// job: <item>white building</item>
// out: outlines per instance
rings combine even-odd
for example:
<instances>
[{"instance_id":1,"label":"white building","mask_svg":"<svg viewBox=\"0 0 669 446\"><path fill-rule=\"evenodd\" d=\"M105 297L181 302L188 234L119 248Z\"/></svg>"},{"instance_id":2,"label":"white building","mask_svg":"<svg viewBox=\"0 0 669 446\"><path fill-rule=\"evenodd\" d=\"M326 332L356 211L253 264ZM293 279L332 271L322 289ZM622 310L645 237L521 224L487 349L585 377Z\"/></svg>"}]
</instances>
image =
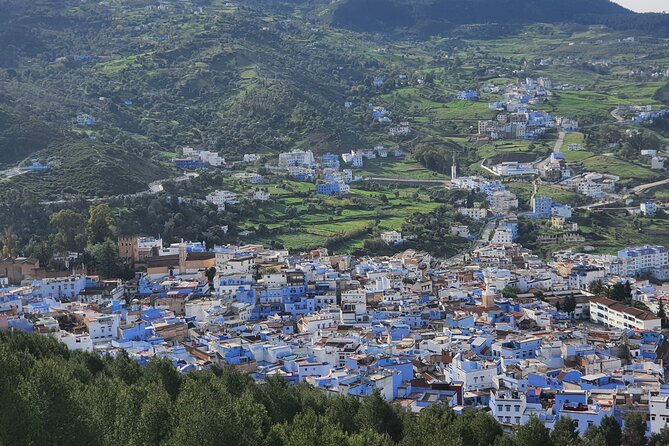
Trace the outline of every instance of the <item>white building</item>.
<instances>
[{"instance_id":1,"label":"white building","mask_svg":"<svg viewBox=\"0 0 669 446\"><path fill-rule=\"evenodd\" d=\"M648 311L629 306L605 297L600 297L590 301L590 321L602 324L608 327L623 329L657 330L661 330L661 319L653 313Z\"/></svg>"},{"instance_id":2,"label":"white building","mask_svg":"<svg viewBox=\"0 0 669 446\"><path fill-rule=\"evenodd\" d=\"M651 169L656 170L662 170L666 167L664 165L666 161L666 158L657 156L651 158Z\"/></svg>"},{"instance_id":3,"label":"white building","mask_svg":"<svg viewBox=\"0 0 669 446\"><path fill-rule=\"evenodd\" d=\"M460 225L456 226L451 226L451 234L457 236L461 237L466 238L470 236L470 231L468 226L463 225Z\"/></svg>"},{"instance_id":4,"label":"white building","mask_svg":"<svg viewBox=\"0 0 669 446\"><path fill-rule=\"evenodd\" d=\"M230 204L238 204L239 202L237 194L231 191L225 190L217 190L210 194L206 196L206 200L211 203L217 206L220 211L225 210L225 205Z\"/></svg>"},{"instance_id":5,"label":"white building","mask_svg":"<svg viewBox=\"0 0 669 446\"><path fill-rule=\"evenodd\" d=\"M198 158L202 161L208 164L213 166L218 167L225 164L225 159L217 153L206 150L200 150L194 149L190 147L183 147L182 152L185 157L194 158Z\"/></svg>"},{"instance_id":6,"label":"white building","mask_svg":"<svg viewBox=\"0 0 669 446\"><path fill-rule=\"evenodd\" d=\"M260 158L260 156L256 154L244 154L243 158L243 162L248 163L252 163L258 161Z\"/></svg>"},{"instance_id":7,"label":"white building","mask_svg":"<svg viewBox=\"0 0 669 446\"><path fill-rule=\"evenodd\" d=\"M537 169L535 169L531 163L507 162L503 162L492 167L492 170L499 174L501 176L510 176L529 175L533 175L538 173Z\"/></svg>"},{"instance_id":8,"label":"white building","mask_svg":"<svg viewBox=\"0 0 669 446\"><path fill-rule=\"evenodd\" d=\"M487 218L487 209L483 208L466 208L462 207L457 210L460 214L476 221Z\"/></svg>"},{"instance_id":9,"label":"white building","mask_svg":"<svg viewBox=\"0 0 669 446\"><path fill-rule=\"evenodd\" d=\"M315 159L312 151L310 150L305 151L299 150L292 150L294 151L279 154L279 167L286 168L290 166L297 166L312 167L315 163Z\"/></svg>"},{"instance_id":10,"label":"white building","mask_svg":"<svg viewBox=\"0 0 669 446\"><path fill-rule=\"evenodd\" d=\"M396 231L386 231L381 234L381 239L387 243L390 244L397 244L402 242L403 241L401 233Z\"/></svg>"},{"instance_id":11,"label":"white building","mask_svg":"<svg viewBox=\"0 0 669 446\"><path fill-rule=\"evenodd\" d=\"M526 392L514 390L491 390L489 405L493 417L500 423L516 425L521 425L525 423L528 416L526 412L528 408L534 411L542 411L541 403L527 404L527 397Z\"/></svg>"},{"instance_id":12,"label":"white building","mask_svg":"<svg viewBox=\"0 0 669 446\"><path fill-rule=\"evenodd\" d=\"M253 192L253 200L260 201L269 201L270 199L270 194L268 190L266 189L259 189Z\"/></svg>"},{"instance_id":13,"label":"white building","mask_svg":"<svg viewBox=\"0 0 669 446\"><path fill-rule=\"evenodd\" d=\"M496 244L505 245L509 245L513 243L513 233L511 229L499 228L495 230L491 243Z\"/></svg>"},{"instance_id":14,"label":"white building","mask_svg":"<svg viewBox=\"0 0 669 446\"><path fill-rule=\"evenodd\" d=\"M462 382L464 391L477 391L490 389L494 388L494 381L498 372L498 368L496 362L485 360L470 352L456 354L451 363L447 367L445 372L447 379L450 378L451 382Z\"/></svg>"},{"instance_id":15,"label":"white building","mask_svg":"<svg viewBox=\"0 0 669 446\"><path fill-rule=\"evenodd\" d=\"M513 210L518 208L518 200L516 196L511 192L507 190L502 191L496 191L491 194L488 198L491 210L492 210L498 213L507 213Z\"/></svg>"},{"instance_id":16,"label":"white building","mask_svg":"<svg viewBox=\"0 0 669 446\"><path fill-rule=\"evenodd\" d=\"M118 330L120 322L120 314L114 314L108 315L106 314L97 314L86 315L84 320L89 332L90 337L93 343L101 343L110 341L118 338Z\"/></svg>"},{"instance_id":17,"label":"white building","mask_svg":"<svg viewBox=\"0 0 669 446\"><path fill-rule=\"evenodd\" d=\"M341 298L340 319L342 324L353 324L362 322L366 322L368 318L366 304L366 293L364 289L359 289L355 290L342 292Z\"/></svg>"},{"instance_id":18,"label":"white building","mask_svg":"<svg viewBox=\"0 0 669 446\"><path fill-rule=\"evenodd\" d=\"M656 269L662 268L669 265L669 252L664 246L650 246L646 245L638 248L627 248L618 252L618 257L622 259L624 264L624 275L630 276Z\"/></svg>"},{"instance_id":19,"label":"white building","mask_svg":"<svg viewBox=\"0 0 669 446\"><path fill-rule=\"evenodd\" d=\"M70 351L79 350L87 352L93 352L93 343L91 338L88 333L77 334L73 334L68 332L64 330L59 330L59 331L50 333L53 337L64 343Z\"/></svg>"},{"instance_id":20,"label":"white building","mask_svg":"<svg viewBox=\"0 0 669 446\"><path fill-rule=\"evenodd\" d=\"M319 330L336 327L337 324L333 315L328 313L318 313L307 316L302 316L297 323L298 331L301 333L317 333Z\"/></svg>"},{"instance_id":21,"label":"white building","mask_svg":"<svg viewBox=\"0 0 669 446\"><path fill-rule=\"evenodd\" d=\"M656 392L652 392L649 399L650 430L652 434L658 433L669 424L669 395L662 392L659 394L652 395Z\"/></svg>"}]
</instances>

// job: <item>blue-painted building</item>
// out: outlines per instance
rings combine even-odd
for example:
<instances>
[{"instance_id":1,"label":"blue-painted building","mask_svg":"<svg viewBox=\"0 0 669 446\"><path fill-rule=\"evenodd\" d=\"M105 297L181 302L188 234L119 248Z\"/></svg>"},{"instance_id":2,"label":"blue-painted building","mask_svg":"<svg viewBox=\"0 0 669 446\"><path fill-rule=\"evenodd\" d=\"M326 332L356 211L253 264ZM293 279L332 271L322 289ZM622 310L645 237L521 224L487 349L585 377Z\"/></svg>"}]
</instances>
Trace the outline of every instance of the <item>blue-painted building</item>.
<instances>
[{"instance_id":1,"label":"blue-painted building","mask_svg":"<svg viewBox=\"0 0 669 446\"><path fill-rule=\"evenodd\" d=\"M326 167L335 169L339 169L340 165L339 159L339 155L330 153L325 153L322 160L323 167Z\"/></svg>"},{"instance_id":2,"label":"blue-painted building","mask_svg":"<svg viewBox=\"0 0 669 446\"><path fill-rule=\"evenodd\" d=\"M31 165L27 166L23 166L19 167L20 170L25 171L30 171L37 172L50 170L48 164L43 164L38 161L33 161Z\"/></svg>"},{"instance_id":3,"label":"blue-painted building","mask_svg":"<svg viewBox=\"0 0 669 446\"><path fill-rule=\"evenodd\" d=\"M479 99L479 96L477 92L473 90L464 90L459 92L458 93L457 98L461 100L474 101Z\"/></svg>"},{"instance_id":4,"label":"blue-painted building","mask_svg":"<svg viewBox=\"0 0 669 446\"><path fill-rule=\"evenodd\" d=\"M316 193L326 195L333 195L337 194L342 193L342 185L337 182L325 182L327 183L318 184L316 187Z\"/></svg>"},{"instance_id":5,"label":"blue-painted building","mask_svg":"<svg viewBox=\"0 0 669 446\"><path fill-rule=\"evenodd\" d=\"M205 166L205 162L197 159L189 159L186 158L182 159L174 159L174 163L177 168L184 169L203 169Z\"/></svg>"},{"instance_id":6,"label":"blue-painted building","mask_svg":"<svg viewBox=\"0 0 669 446\"><path fill-rule=\"evenodd\" d=\"M536 218L549 218L551 215L551 211L553 203L552 198L548 197L540 196L542 197L534 197L532 201L532 205L533 213Z\"/></svg>"},{"instance_id":7,"label":"blue-painted building","mask_svg":"<svg viewBox=\"0 0 669 446\"><path fill-rule=\"evenodd\" d=\"M516 240L518 237L518 223L509 221L501 221L497 226L501 229L506 229L511 231L512 235L512 240Z\"/></svg>"}]
</instances>

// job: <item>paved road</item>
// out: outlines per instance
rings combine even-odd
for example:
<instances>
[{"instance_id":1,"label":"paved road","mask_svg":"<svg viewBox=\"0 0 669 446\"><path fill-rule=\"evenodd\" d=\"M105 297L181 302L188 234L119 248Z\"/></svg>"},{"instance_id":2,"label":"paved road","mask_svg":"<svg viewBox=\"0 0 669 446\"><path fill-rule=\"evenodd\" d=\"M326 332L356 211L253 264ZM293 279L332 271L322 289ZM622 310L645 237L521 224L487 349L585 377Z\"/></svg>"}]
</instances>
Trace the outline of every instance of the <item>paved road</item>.
<instances>
[{"instance_id":1,"label":"paved road","mask_svg":"<svg viewBox=\"0 0 669 446\"><path fill-rule=\"evenodd\" d=\"M641 185L635 187L630 190L630 193L635 194L637 194L653 188L659 186L666 185L664 184L669 184L669 179L665 179L660 181L649 183Z\"/></svg>"},{"instance_id":2,"label":"paved road","mask_svg":"<svg viewBox=\"0 0 669 446\"><path fill-rule=\"evenodd\" d=\"M188 173L180 176L155 181L149 184L149 189L135 193L93 198L81 198L66 200L40 201L40 205L51 205L72 203L89 202L89 203L102 202L111 199L119 199L136 198L149 195L157 194L164 191L163 184L170 182L174 182L176 183L186 181L190 179L198 177L199 173Z\"/></svg>"},{"instance_id":3,"label":"paved road","mask_svg":"<svg viewBox=\"0 0 669 446\"><path fill-rule=\"evenodd\" d=\"M495 176L500 176L499 174L490 168L484 165L486 164L484 164L487 160L488 159L484 159L481 163L481 168L494 175Z\"/></svg>"}]
</instances>

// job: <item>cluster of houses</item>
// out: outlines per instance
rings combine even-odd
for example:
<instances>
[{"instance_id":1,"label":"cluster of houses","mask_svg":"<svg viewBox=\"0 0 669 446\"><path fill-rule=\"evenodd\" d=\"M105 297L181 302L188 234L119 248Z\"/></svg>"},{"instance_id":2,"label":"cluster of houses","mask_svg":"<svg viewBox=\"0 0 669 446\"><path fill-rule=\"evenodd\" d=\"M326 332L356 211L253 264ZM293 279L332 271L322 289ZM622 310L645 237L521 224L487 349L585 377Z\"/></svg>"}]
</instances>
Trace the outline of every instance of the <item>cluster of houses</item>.
<instances>
[{"instance_id":1,"label":"cluster of houses","mask_svg":"<svg viewBox=\"0 0 669 446\"><path fill-rule=\"evenodd\" d=\"M474 220L482 220L488 218L488 211L495 215L501 215L508 214L518 208L518 200L516 195L510 191L500 182L480 177L456 177L452 178L452 184L455 188L481 192L485 195L488 208L480 207L476 207L470 208L462 207L458 209L459 213L468 217Z\"/></svg>"},{"instance_id":2,"label":"cluster of houses","mask_svg":"<svg viewBox=\"0 0 669 446\"><path fill-rule=\"evenodd\" d=\"M368 109L371 114L374 121L383 124L388 124L392 123L392 119L388 116L389 112L385 107L381 106L377 106L370 103L368 105Z\"/></svg>"},{"instance_id":3,"label":"cluster of houses","mask_svg":"<svg viewBox=\"0 0 669 446\"><path fill-rule=\"evenodd\" d=\"M481 91L492 93L503 93L504 100L490 103L489 108L497 113L495 120L481 120L478 124L478 134L494 140L505 139L534 139L543 135L549 129L559 129L567 131L573 131L578 129L578 122L564 117L555 117L543 111L530 109L530 105L541 105L550 94L553 85L551 79L543 78L536 80L528 78L503 87L484 84Z\"/></svg>"},{"instance_id":4,"label":"cluster of houses","mask_svg":"<svg viewBox=\"0 0 669 446\"><path fill-rule=\"evenodd\" d=\"M542 179L553 182L559 182L572 177L572 171L568 166L564 154L559 152L552 152L547 161L542 164L539 173ZM569 151L579 150L574 146L581 146L579 145L569 145Z\"/></svg>"},{"instance_id":5,"label":"cluster of houses","mask_svg":"<svg viewBox=\"0 0 669 446\"><path fill-rule=\"evenodd\" d=\"M218 167L225 165L225 159L217 153L202 149L196 149L189 147L183 147L182 152L182 157L174 159L174 164L177 168L184 169L202 169L209 165L209 166Z\"/></svg>"},{"instance_id":6,"label":"cluster of houses","mask_svg":"<svg viewBox=\"0 0 669 446\"><path fill-rule=\"evenodd\" d=\"M604 198L606 194L611 194L615 192L616 185L620 178L617 176L609 174L595 173L587 173L568 178L561 183L563 186L589 198L598 199Z\"/></svg>"},{"instance_id":7,"label":"cluster of houses","mask_svg":"<svg viewBox=\"0 0 669 446\"><path fill-rule=\"evenodd\" d=\"M306 382L328 394L369 395L375 391L412 413L443 402L458 412L471 408L487 411L505 426L524 425L534 414L550 429L562 416L576 420L581 433L608 414L620 419L630 410L647 415L649 434L666 426L669 389L664 385L669 349L657 312L669 294L669 287L638 278L640 273L669 270L668 250L659 246L629 248L608 256L559 251L547 262L515 243L492 243L474 250L467 262L445 265L424 252L408 250L389 257L359 257L332 255L325 248L297 255L256 245L207 247L201 242L181 242L164 247L159 237L126 237L119 241L119 256L143 263L143 272L134 281L104 280L82 274L58 278L10 277L0 280L0 330L25 330L55 337L71 349L110 354L125 351L142 366L152 358L167 358L183 373L225 364L246 372L258 382L277 375L290 384ZM595 282L604 286L624 283L630 291L626 302L589 292ZM536 213L548 213L548 202L537 203ZM387 233L389 243L402 239L400 233Z\"/></svg>"},{"instance_id":8,"label":"cluster of houses","mask_svg":"<svg viewBox=\"0 0 669 446\"><path fill-rule=\"evenodd\" d=\"M622 106L618 107L618 114L623 117L627 118L631 122L636 125L651 124L661 119L663 119L669 116L669 109L652 110L654 109L651 105L646 105L644 106Z\"/></svg>"},{"instance_id":9,"label":"cluster of houses","mask_svg":"<svg viewBox=\"0 0 669 446\"><path fill-rule=\"evenodd\" d=\"M653 149L646 149L641 151L641 155L650 158L651 170L665 170L665 163L667 160L667 156L669 156L669 150L665 149L664 153L658 151Z\"/></svg>"}]
</instances>

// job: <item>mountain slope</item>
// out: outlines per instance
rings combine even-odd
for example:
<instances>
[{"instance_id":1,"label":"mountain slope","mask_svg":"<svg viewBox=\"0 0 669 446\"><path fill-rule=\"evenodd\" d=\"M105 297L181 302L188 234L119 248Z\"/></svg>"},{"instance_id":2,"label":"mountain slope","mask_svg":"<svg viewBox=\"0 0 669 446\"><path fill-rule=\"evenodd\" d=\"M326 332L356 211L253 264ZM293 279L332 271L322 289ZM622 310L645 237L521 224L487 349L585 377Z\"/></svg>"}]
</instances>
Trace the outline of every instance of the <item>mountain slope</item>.
<instances>
[{"instance_id":1,"label":"mountain slope","mask_svg":"<svg viewBox=\"0 0 669 446\"><path fill-rule=\"evenodd\" d=\"M505 24L521 24L538 22L555 23L587 17L596 22L596 17L621 16L635 16L632 12L608 0L566 0L557 2L553 0L378 0L343 0L332 7L331 16L333 25L360 31L386 32L396 28L423 29L429 24L441 24L445 30L453 26L470 24L500 23Z\"/></svg>"}]
</instances>

